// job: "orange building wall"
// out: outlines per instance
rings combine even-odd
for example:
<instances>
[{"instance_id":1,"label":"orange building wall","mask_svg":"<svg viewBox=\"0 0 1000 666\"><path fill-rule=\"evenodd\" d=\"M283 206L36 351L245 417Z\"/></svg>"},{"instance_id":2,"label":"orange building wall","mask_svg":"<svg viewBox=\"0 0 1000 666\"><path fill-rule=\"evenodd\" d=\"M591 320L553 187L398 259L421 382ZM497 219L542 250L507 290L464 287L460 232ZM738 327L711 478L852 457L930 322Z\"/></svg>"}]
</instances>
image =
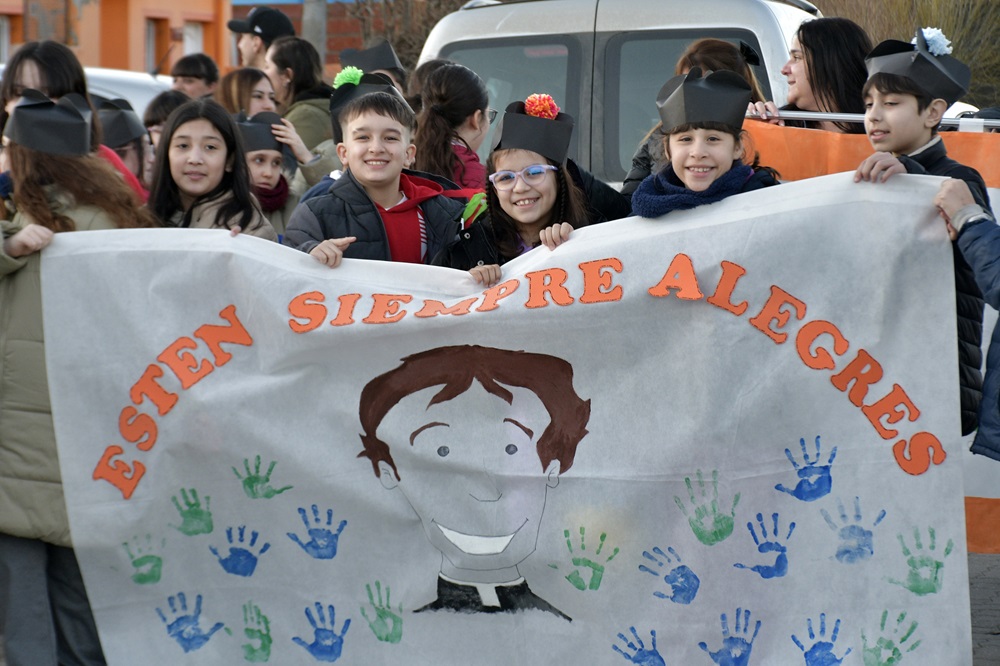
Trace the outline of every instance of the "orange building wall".
<instances>
[{"instance_id":1,"label":"orange building wall","mask_svg":"<svg viewBox=\"0 0 1000 666\"><path fill-rule=\"evenodd\" d=\"M141 71L146 71L146 18L162 19L164 25L159 32L157 60L169 52L162 66L162 73L169 72L171 65L183 55L183 28L186 21L203 23L203 51L212 57L223 70L230 68L232 37L225 24L231 17L230 2L226 0L104 0L77 4L71 0L0 0L0 14L11 18L11 46L32 40L52 39L66 44L74 51L85 66L111 67Z\"/></svg>"}]
</instances>

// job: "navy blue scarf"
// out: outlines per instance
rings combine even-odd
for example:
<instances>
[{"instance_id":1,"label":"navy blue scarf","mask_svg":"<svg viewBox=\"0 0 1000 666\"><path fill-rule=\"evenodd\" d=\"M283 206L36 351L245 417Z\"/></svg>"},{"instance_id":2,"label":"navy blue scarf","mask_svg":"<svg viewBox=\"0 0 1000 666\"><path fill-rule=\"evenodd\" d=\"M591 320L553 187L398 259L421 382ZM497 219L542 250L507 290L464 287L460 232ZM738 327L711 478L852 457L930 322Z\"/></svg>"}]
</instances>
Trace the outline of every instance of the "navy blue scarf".
<instances>
[{"instance_id":1,"label":"navy blue scarf","mask_svg":"<svg viewBox=\"0 0 1000 666\"><path fill-rule=\"evenodd\" d=\"M754 173L751 167L739 161L735 161L731 169L714 181L706 190L699 192L693 191L684 186L674 173L672 166L668 164L663 170L644 179L632 195L632 214L648 218L655 218L676 210L684 210L720 201L727 197L740 192Z\"/></svg>"}]
</instances>

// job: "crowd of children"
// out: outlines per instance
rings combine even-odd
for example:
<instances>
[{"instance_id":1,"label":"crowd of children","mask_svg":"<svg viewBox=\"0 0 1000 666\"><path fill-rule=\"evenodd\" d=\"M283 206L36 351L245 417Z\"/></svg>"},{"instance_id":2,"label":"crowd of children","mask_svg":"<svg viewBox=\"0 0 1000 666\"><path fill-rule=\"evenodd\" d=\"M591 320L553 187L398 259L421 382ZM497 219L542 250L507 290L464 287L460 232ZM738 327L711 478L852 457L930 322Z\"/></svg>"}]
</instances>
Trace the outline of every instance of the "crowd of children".
<instances>
[{"instance_id":1,"label":"crowd of children","mask_svg":"<svg viewBox=\"0 0 1000 666\"><path fill-rule=\"evenodd\" d=\"M782 72L790 84L787 107L765 100L751 68L760 58L749 46L713 39L694 40L655 97L660 120L639 145L622 193L599 181L569 158L575 120L544 92L510 104L501 114L490 108L488 90L475 71L440 59L417 68L405 98L406 73L389 43L341 53L343 70L331 86L323 82L319 56L280 12L263 6L232 22L243 67L221 77L213 61L200 54L181 58L172 70L176 89L157 97L142 116L125 101L88 97L83 70L70 49L52 42L28 42L9 60L0 90L0 194L6 206L0 267L0 355L7 365L0 384L0 622L10 663L104 663L69 536L45 385L38 258L55 233L126 227L218 228L281 242L335 268L346 258L433 264L466 271L481 286L499 282L507 262L539 246L555 249L581 227L634 215L657 218L779 184L780 174L760 164L742 129L746 115L782 125L781 110L864 112L866 132L874 152L858 166L854 180L879 183L907 172L947 177L934 201L954 242L963 434L978 429L973 450L1000 459L1000 337L994 335L983 384L981 346L984 301L1000 308L1000 237L983 180L975 170L949 159L937 130L945 110L969 90L969 69L950 54L942 35L918 30L913 40L872 44L861 28L843 18L816 19L800 26ZM862 131L846 124L810 123L806 126L836 132ZM480 150L492 123L499 123L488 151Z\"/></svg>"}]
</instances>

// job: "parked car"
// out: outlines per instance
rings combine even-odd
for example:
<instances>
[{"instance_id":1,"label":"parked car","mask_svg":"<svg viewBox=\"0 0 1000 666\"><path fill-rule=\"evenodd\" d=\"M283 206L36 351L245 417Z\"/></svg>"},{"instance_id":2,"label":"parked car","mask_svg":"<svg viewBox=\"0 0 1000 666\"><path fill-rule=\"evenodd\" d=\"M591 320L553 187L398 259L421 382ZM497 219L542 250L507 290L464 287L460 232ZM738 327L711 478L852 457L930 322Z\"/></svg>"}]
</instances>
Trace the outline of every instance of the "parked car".
<instances>
[{"instance_id":1,"label":"parked car","mask_svg":"<svg viewBox=\"0 0 1000 666\"><path fill-rule=\"evenodd\" d=\"M136 112L141 116L149 102L162 91L170 89L172 81L171 77L160 75L155 76L147 73L124 70L93 67L84 67L89 92L109 99L120 98L128 100ZM6 65L0 64L0 80Z\"/></svg>"},{"instance_id":2,"label":"parked car","mask_svg":"<svg viewBox=\"0 0 1000 666\"><path fill-rule=\"evenodd\" d=\"M654 101L657 91L674 73L674 65L687 45L700 38L713 37L751 46L762 58L755 71L767 98L783 104L787 95L787 83L779 71L788 58L788 45L801 22L821 15L813 4L800 0L554 0L513 1L474 0L441 20L428 36L419 61L440 57L460 62L477 72L488 85L491 107L502 111L510 101L521 100L535 92L549 92L577 122L570 156L607 183L622 182L639 141L659 120ZM489 151L488 138L480 152Z\"/></svg>"}]
</instances>

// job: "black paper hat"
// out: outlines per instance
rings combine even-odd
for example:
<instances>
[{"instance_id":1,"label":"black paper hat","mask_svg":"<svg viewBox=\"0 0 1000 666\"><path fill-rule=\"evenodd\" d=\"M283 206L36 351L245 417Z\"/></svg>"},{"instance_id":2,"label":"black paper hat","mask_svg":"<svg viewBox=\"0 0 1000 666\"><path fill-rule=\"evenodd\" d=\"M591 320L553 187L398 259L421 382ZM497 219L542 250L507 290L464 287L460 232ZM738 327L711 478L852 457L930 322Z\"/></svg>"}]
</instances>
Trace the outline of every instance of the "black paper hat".
<instances>
[{"instance_id":1,"label":"black paper hat","mask_svg":"<svg viewBox=\"0 0 1000 666\"><path fill-rule=\"evenodd\" d=\"M385 70L398 70L405 73L405 70L389 41L383 41L377 45L363 50L350 48L342 50L339 56L341 67L354 66L364 71Z\"/></svg>"},{"instance_id":2,"label":"black paper hat","mask_svg":"<svg viewBox=\"0 0 1000 666\"><path fill-rule=\"evenodd\" d=\"M242 112L232 116L242 137L245 153L261 150L272 150L281 153L283 160L283 169L293 174L297 168L298 162L288 145L278 141L273 133L271 125L282 124L282 119L279 114L272 112L260 112L249 118Z\"/></svg>"},{"instance_id":3,"label":"black paper hat","mask_svg":"<svg viewBox=\"0 0 1000 666\"><path fill-rule=\"evenodd\" d=\"M98 112L103 132L103 144L112 148L118 148L147 134L147 131L141 119L135 112L127 100L121 99L106 100L102 99L99 103Z\"/></svg>"},{"instance_id":4,"label":"black paper hat","mask_svg":"<svg viewBox=\"0 0 1000 666\"><path fill-rule=\"evenodd\" d=\"M18 145L44 153L56 155L85 155L91 153L91 131L92 111L85 98L76 93L68 93L55 102L39 91L32 89L24 89L21 100L14 108L4 130L4 135Z\"/></svg>"},{"instance_id":5,"label":"black paper hat","mask_svg":"<svg viewBox=\"0 0 1000 666\"><path fill-rule=\"evenodd\" d=\"M968 90L971 82L971 72L968 66L948 55L935 55L930 52L922 29L917 29L915 44L894 40L884 41L877 45L866 58L866 65L869 76L879 73L893 74L906 77L910 79L934 98L944 99L950 106L960 99Z\"/></svg>"},{"instance_id":6,"label":"black paper hat","mask_svg":"<svg viewBox=\"0 0 1000 666\"><path fill-rule=\"evenodd\" d=\"M665 84L658 93L656 101L664 132L668 133L672 129L686 124L712 122L722 123L738 129L742 127L751 95L751 87L744 78L734 72L723 70L715 71L703 76L700 67L692 67L687 74L674 77Z\"/></svg>"},{"instance_id":7,"label":"black paper hat","mask_svg":"<svg viewBox=\"0 0 1000 666\"><path fill-rule=\"evenodd\" d=\"M526 112L526 102L517 101L509 104L506 108L493 140L492 150L521 149L535 152L556 163L564 163L567 157L574 126L574 119L569 115L560 111L553 119L531 115Z\"/></svg>"},{"instance_id":8,"label":"black paper hat","mask_svg":"<svg viewBox=\"0 0 1000 666\"><path fill-rule=\"evenodd\" d=\"M261 112L249 118L242 113L233 116L243 140L244 148L247 153L260 150L272 150L281 152L284 145L273 135L271 124L281 124L281 115L271 112Z\"/></svg>"},{"instance_id":9,"label":"black paper hat","mask_svg":"<svg viewBox=\"0 0 1000 666\"><path fill-rule=\"evenodd\" d=\"M344 107L354 100L366 94L377 92L383 92L395 95L406 104L402 95L386 75L378 73L363 73L358 83L344 82L337 86L330 97L329 110L333 126L334 141L339 144L342 140L342 133L339 121L339 114Z\"/></svg>"}]
</instances>

